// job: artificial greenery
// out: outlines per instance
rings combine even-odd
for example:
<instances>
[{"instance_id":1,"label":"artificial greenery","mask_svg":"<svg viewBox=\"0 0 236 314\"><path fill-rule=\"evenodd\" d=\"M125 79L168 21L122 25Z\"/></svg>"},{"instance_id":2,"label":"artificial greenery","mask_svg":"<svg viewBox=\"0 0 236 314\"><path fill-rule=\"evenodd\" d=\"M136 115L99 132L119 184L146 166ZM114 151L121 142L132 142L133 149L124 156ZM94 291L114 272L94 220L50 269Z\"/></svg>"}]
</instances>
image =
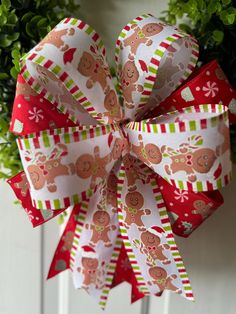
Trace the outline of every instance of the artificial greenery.
<instances>
[{"instance_id":1,"label":"artificial greenery","mask_svg":"<svg viewBox=\"0 0 236 314\"><path fill-rule=\"evenodd\" d=\"M164 16L163 20L168 23L174 25L178 24L181 29L193 35L198 41L200 48L200 53L199 60L202 65L214 59L217 59L229 80L232 85L236 88L236 52L235 48L236 34L236 0L170 0L168 6L168 10L163 12L165 16ZM236 125L230 127L231 134L232 156L234 162L236 163ZM179 21L186 21L184 23Z\"/></svg>"},{"instance_id":2,"label":"artificial greenery","mask_svg":"<svg viewBox=\"0 0 236 314\"><path fill-rule=\"evenodd\" d=\"M200 61L206 63L213 59L217 58L232 85L236 87L236 51L233 44L236 39L236 9L235 5L236 1L226 0L170 0L168 11L164 11L165 15L165 21L171 24L176 24L181 19L187 19L187 23L180 23L179 27L185 31L194 35L194 36L198 41L200 48Z\"/></svg>"},{"instance_id":3,"label":"artificial greenery","mask_svg":"<svg viewBox=\"0 0 236 314\"><path fill-rule=\"evenodd\" d=\"M21 168L21 164L19 157L14 135L8 132L9 125L11 114L13 101L15 93L16 79L19 72L19 60L22 55L36 45L38 41L42 38L61 20L65 17L73 14L77 11L79 6L72 0L2 0L0 7L0 169L5 169L0 172L0 178L6 178L16 174Z\"/></svg>"}]
</instances>

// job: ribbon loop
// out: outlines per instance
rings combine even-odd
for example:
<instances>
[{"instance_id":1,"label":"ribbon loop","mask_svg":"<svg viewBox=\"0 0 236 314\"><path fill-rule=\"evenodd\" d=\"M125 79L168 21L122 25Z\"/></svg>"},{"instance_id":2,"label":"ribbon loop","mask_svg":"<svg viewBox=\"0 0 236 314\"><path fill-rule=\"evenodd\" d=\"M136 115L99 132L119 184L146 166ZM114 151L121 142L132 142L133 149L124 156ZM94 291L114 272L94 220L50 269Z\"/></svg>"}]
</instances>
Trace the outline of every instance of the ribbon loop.
<instances>
[{"instance_id":1,"label":"ribbon loop","mask_svg":"<svg viewBox=\"0 0 236 314\"><path fill-rule=\"evenodd\" d=\"M36 46L22 59L22 74L24 78L36 92L41 94L52 103L56 105L58 109L64 113L68 113L70 119L74 122L82 124L96 124L96 120L101 123L108 123L121 120L122 114L122 110L119 104L118 99L111 77L108 65L106 59L106 52L100 37L90 26L79 20L67 18L59 24Z\"/></svg>"},{"instance_id":2,"label":"ribbon loop","mask_svg":"<svg viewBox=\"0 0 236 314\"><path fill-rule=\"evenodd\" d=\"M230 151L230 144L228 124L228 116L227 107L219 105L199 105L201 106L190 107L163 115L156 118L135 122L128 123L126 130L129 136L131 150L131 154L140 159L154 171L160 175L171 184L180 189L198 191L204 191L218 189L229 182L231 174Z\"/></svg>"},{"instance_id":3,"label":"ribbon loop","mask_svg":"<svg viewBox=\"0 0 236 314\"><path fill-rule=\"evenodd\" d=\"M115 162L120 156L121 152L117 143L122 142L118 127L108 125L106 126L74 127L66 129L56 129L52 131L44 131L35 136L33 135L18 140L18 144L23 165L30 186L31 196L34 207L41 209L59 209L80 203L81 199L91 196L96 186L106 178L113 166Z\"/></svg>"},{"instance_id":4,"label":"ribbon loop","mask_svg":"<svg viewBox=\"0 0 236 314\"><path fill-rule=\"evenodd\" d=\"M172 93L192 72L197 62L198 50L198 46L195 39L171 26L165 24L161 21L151 15L142 15L124 27L117 41L116 54L116 60L121 91L124 99L124 108L126 118L137 119L143 116L144 113L154 107Z\"/></svg>"}]
</instances>

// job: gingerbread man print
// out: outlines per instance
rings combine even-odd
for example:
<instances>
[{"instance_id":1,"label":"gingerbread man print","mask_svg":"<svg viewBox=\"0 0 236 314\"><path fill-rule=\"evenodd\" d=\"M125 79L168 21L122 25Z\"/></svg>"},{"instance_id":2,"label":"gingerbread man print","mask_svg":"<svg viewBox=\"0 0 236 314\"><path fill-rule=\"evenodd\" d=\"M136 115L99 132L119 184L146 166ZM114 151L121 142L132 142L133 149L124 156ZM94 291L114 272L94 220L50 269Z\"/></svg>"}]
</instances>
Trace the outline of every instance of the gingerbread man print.
<instances>
[{"instance_id":1,"label":"gingerbread man print","mask_svg":"<svg viewBox=\"0 0 236 314\"><path fill-rule=\"evenodd\" d=\"M23 172L21 176L21 181L14 183L14 186L18 189L20 189L21 194L24 198L27 194L29 189L29 184L26 176L24 172Z\"/></svg>"},{"instance_id":2,"label":"gingerbread man print","mask_svg":"<svg viewBox=\"0 0 236 314\"><path fill-rule=\"evenodd\" d=\"M77 69L79 73L88 78L86 84L86 88L90 89L97 83L101 86L102 90L107 94L108 93L110 89L107 83L107 78L109 78L110 74L108 66L105 65L104 60L99 57L97 57L95 53L90 53L86 51L84 51L79 62ZM112 95L109 96L112 98Z\"/></svg>"},{"instance_id":3,"label":"gingerbread man print","mask_svg":"<svg viewBox=\"0 0 236 314\"><path fill-rule=\"evenodd\" d=\"M127 229L133 224L135 224L138 228L141 231L145 230L142 218L145 215L150 215L151 213L150 209L142 209L142 208L144 204L144 199L141 193L137 191L131 191L126 194L125 201L126 205L121 208L125 211L126 215L125 218L124 223Z\"/></svg>"},{"instance_id":4,"label":"gingerbread man print","mask_svg":"<svg viewBox=\"0 0 236 314\"><path fill-rule=\"evenodd\" d=\"M93 218L93 222L90 224L86 224L84 228L92 230L92 236L90 242L90 246L94 246L100 241L104 242L105 247L110 247L112 244L108 235L109 231L113 231L117 229L115 225L110 225L110 218L109 213L103 210L99 210L94 213Z\"/></svg>"},{"instance_id":5,"label":"gingerbread man print","mask_svg":"<svg viewBox=\"0 0 236 314\"><path fill-rule=\"evenodd\" d=\"M30 100L30 96L36 96L38 95L23 78L20 74L18 77L16 88L16 95L14 96L22 95L26 101L28 101Z\"/></svg>"},{"instance_id":6,"label":"gingerbread man print","mask_svg":"<svg viewBox=\"0 0 236 314\"><path fill-rule=\"evenodd\" d=\"M83 275L83 281L82 286L85 290L89 289L91 285L94 285L96 289L101 289L104 284L103 284L101 279L99 278L101 274L101 271L99 265L98 257L94 249L86 245L81 248L82 250L82 254L81 252L82 257L81 261L82 267L77 267L77 271Z\"/></svg>"},{"instance_id":7,"label":"gingerbread man print","mask_svg":"<svg viewBox=\"0 0 236 314\"><path fill-rule=\"evenodd\" d=\"M107 111L103 113L103 116L108 117L108 124L112 123L115 121L119 121L121 120L123 116L122 112L122 108L119 103L117 96L114 90L110 90L105 96L104 101L104 106Z\"/></svg>"},{"instance_id":8,"label":"gingerbread man print","mask_svg":"<svg viewBox=\"0 0 236 314\"><path fill-rule=\"evenodd\" d=\"M56 96L57 99L60 104L61 105L68 108L68 111L71 110L73 114L75 110L79 111L80 113L84 113L85 111L82 106L70 93L66 88L63 83L59 83L59 85L61 93ZM69 105L69 109L68 107Z\"/></svg>"},{"instance_id":9,"label":"gingerbread man print","mask_svg":"<svg viewBox=\"0 0 236 314\"><path fill-rule=\"evenodd\" d=\"M168 276L168 275L165 269L161 267L155 266L149 268L149 275L153 278L152 282L149 282L149 284L153 284L158 286L161 292L165 289L167 289L175 292L180 294L183 292L171 282L178 277L174 274Z\"/></svg>"},{"instance_id":10,"label":"gingerbread man print","mask_svg":"<svg viewBox=\"0 0 236 314\"><path fill-rule=\"evenodd\" d=\"M138 137L139 143L139 145L136 145L132 144L131 149L138 159L139 159L152 168L152 165L155 164L159 164L162 160L162 154L159 148L155 144L149 143L145 145L144 145L142 136L140 133Z\"/></svg>"},{"instance_id":11,"label":"gingerbread man print","mask_svg":"<svg viewBox=\"0 0 236 314\"><path fill-rule=\"evenodd\" d=\"M114 144L113 149L112 147L111 155L112 159L116 160L120 158L122 154L123 148L125 147L125 143L126 144L124 139L116 138Z\"/></svg>"},{"instance_id":12,"label":"gingerbread man print","mask_svg":"<svg viewBox=\"0 0 236 314\"><path fill-rule=\"evenodd\" d=\"M134 108L133 101L133 92L142 92L143 90L143 86L138 84L137 82L139 78L139 73L134 61L132 60L128 60L124 65L123 69L120 73L123 95L125 103L125 106L130 109Z\"/></svg>"},{"instance_id":13,"label":"gingerbread man print","mask_svg":"<svg viewBox=\"0 0 236 314\"><path fill-rule=\"evenodd\" d=\"M194 210L191 212L194 214L200 214L202 218L202 219L206 219L209 215L210 216L213 209L212 208L213 204L212 203L208 203L208 205L205 201L201 200L195 200L193 203Z\"/></svg>"},{"instance_id":14,"label":"gingerbread man print","mask_svg":"<svg viewBox=\"0 0 236 314\"><path fill-rule=\"evenodd\" d=\"M46 156L40 152L35 155L36 159L35 164L32 164L27 167L27 170L29 174L30 180L32 185L35 190L39 190L43 188L46 184L48 191L52 193L57 191L57 187L55 179L61 176L67 176L75 173L75 168L73 163L67 164L62 164L63 157L68 154L66 145L62 144L57 144L50 155L51 156Z\"/></svg>"},{"instance_id":15,"label":"gingerbread man print","mask_svg":"<svg viewBox=\"0 0 236 314\"><path fill-rule=\"evenodd\" d=\"M79 177L83 179L91 179L90 184L90 189L94 189L97 183L97 179L99 178L104 179L108 174L106 167L111 160L111 158L110 154L107 155L103 157L100 156L100 149L97 145L94 149L94 154L84 154L80 156L77 160L75 165L76 169L76 172Z\"/></svg>"},{"instance_id":16,"label":"gingerbread man print","mask_svg":"<svg viewBox=\"0 0 236 314\"><path fill-rule=\"evenodd\" d=\"M147 261L146 261L149 266L153 266L158 261L165 265L170 263L171 262L168 258L164 253L164 249L165 250L171 249L170 248L168 244L161 244L161 238L164 233L163 229L157 226L153 226L147 230L142 232L140 237L141 241L141 245L140 249L141 253L144 253L147 257Z\"/></svg>"},{"instance_id":17,"label":"gingerbread man print","mask_svg":"<svg viewBox=\"0 0 236 314\"><path fill-rule=\"evenodd\" d=\"M61 249L63 251L70 251L72 247L73 243L74 236L74 232L70 231L67 231L65 235L64 235L62 239L63 239L63 245Z\"/></svg>"},{"instance_id":18,"label":"gingerbread man print","mask_svg":"<svg viewBox=\"0 0 236 314\"><path fill-rule=\"evenodd\" d=\"M224 123L222 124L220 124L218 128L218 132L223 136L223 143L216 148L216 151L218 156L223 155L226 151L230 150L230 140L229 127Z\"/></svg>"},{"instance_id":19,"label":"gingerbread man print","mask_svg":"<svg viewBox=\"0 0 236 314\"><path fill-rule=\"evenodd\" d=\"M165 157L170 157L171 161L171 165L165 165L165 170L167 174L171 175L181 171L185 172L190 182L195 182L197 179L196 173L208 173L211 169L215 161L217 156L215 151L209 148L198 148L204 142L200 136L194 136L195 143L184 143L180 145L179 149L175 150L166 146L164 146L160 149Z\"/></svg>"},{"instance_id":20,"label":"gingerbread man print","mask_svg":"<svg viewBox=\"0 0 236 314\"><path fill-rule=\"evenodd\" d=\"M160 33L163 29L163 25L160 23L150 23L145 25L141 28L136 25L138 24L134 24L130 27L134 30L133 34L128 37L123 41L123 46L121 43L121 47L122 49L125 47L130 47L130 50L131 54L135 55L140 45L143 44L147 46L150 46L153 42L150 37Z\"/></svg>"},{"instance_id":21,"label":"gingerbread man print","mask_svg":"<svg viewBox=\"0 0 236 314\"><path fill-rule=\"evenodd\" d=\"M129 187L135 185L137 180L141 180L144 183L149 183L150 181L151 170L148 168L147 167L143 168L142 166L142 162L133 156L128 153L124 155L123 160L122 159L125 169L125 170L127 181Z\"/></svg>"},{"instance_id":22,"label":"gingerbread man print","mask_svg":"<svg viewBox=\"0 0 236 314\"><path fill-rule=\"evenodd\" d=\"M171 57L167 57L165 61L162 65L158 70L158 76L156 81L155 82L153 89L160 89L162 88L167 84L173 85L172 79L173 75L179 72L181 67L182 69L184 65L180 64L180 68L178 65L174 65L173 63L173 59Z\"/></svg>"},{"instance_id":23,"label":"gingerbread man print","mask_svg":"<svg viewBox=\"0 0 236 314\"><path fill-rule=\"evenodd\" d=\"M64 41L64 40L61 38L67 35L69 36L73 36L75 32L76 31L72 28L68 29L66 29L58 30L54 29L50 32L47 35L36 47L35 50L38 51L42 50L44 46L44 45L48 44L52 45L56 47L62 51L66 51L69 47Z\"/></svg>"},{"instance_id":24,"label":"gingerbread man print","mask_svg":"<svg viewBox=\"0 0 236 314\"><path fill-rule=\"evenodd\" d=\"M107 181L107 185L106 192L107 190L106 197L107 205L110 205L115 208L117 207L117 184L118 180L116 175L115 175L112 171L108 177Z\"/></svg>"}]
</instances>

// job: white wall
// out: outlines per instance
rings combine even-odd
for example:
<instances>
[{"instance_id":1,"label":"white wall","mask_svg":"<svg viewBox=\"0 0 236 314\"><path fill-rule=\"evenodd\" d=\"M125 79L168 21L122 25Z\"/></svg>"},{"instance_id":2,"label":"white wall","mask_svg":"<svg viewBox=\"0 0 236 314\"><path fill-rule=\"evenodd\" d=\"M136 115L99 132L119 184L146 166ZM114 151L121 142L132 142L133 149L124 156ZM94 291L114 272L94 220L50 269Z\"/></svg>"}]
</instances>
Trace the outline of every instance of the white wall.
<instances>
[{"instance_id":1,"label":"white wall","mask_svg":"<svg viewBox=\"0 0 236 314\"><path fill-rule=\"evenodd\" d=\"M120 32L127 23L138 16L145 13L151 13L157 17L161 16L161 12L167 8L167 0L147 0L149 1L141 0L80 0L79 2L81 3L80 16L83 19L94 28L101 35L107 49L108 56L110 63L114 63L114 53L116 40Z\"/></svg>"}]
</instances>

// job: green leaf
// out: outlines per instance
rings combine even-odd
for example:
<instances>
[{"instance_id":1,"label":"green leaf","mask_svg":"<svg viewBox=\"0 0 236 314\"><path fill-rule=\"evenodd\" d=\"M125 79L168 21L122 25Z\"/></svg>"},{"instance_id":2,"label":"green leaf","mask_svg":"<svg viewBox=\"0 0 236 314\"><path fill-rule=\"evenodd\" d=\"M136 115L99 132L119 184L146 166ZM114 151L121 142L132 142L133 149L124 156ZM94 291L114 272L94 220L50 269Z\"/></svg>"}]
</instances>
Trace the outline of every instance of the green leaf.
<instances>
[{"instance_id":1,"label":"green leaf","mask_svg":"<svg viewBox=\"0 0 236 314\"><path fill-rule=\"evenodd\" d=\"M6 73L0 73L0 80L4 80L9 78L9 75Z\"/></svg>"},{"instance_id":2,"label":"green leaf","mask_svg":"<svg viewBox=\"0 0 236 314\"><path fill-rule=\"evenodd\" d=\"M42 18L42 16L38 15L34 16L31 20L30 23L35 24L37 24Z\"/></svg>"},{"instance_id":3,"label":"green leaf","mask_svg":"<svg viewBox=\"0 0 236 314\"><path fill-rule=\"evenodd\" d=\"M9 40L5 34L5 36L1 36L0 34L0 47L4 48L8 47L12 44L12 40Z\"/></svg>"},{"instance_id":4,"label":"green leaf","mask_svg":"<svg viewBox=\"0 0 236 314\"><path fill-rule=\"evenodd\" d=\"M38 28L45 26L47 26L48 22L47 18L41 18L37 23L37 27L40 27Z\"/></svg>"},{"instance_id":5,"label":"green leaf","mask_svg":"<svg viewBox=\"0 0 236 314\"><path fill-rule=\"evenodd\" d=\"M30 20L33 16L34 14L32 12L28 12L22 16L21 20L23 23L27 23L29 20L30 22Z\"/></svg>"},{"instance_id":6,"label":"green leaf","mask_svg":"<svg viewBox=\"0 0 236 314\"><path fill-rule=\"evenodd\" d=\"M11 53L11 56L15 59L20 59L20 53L18 49L13 49Z\"/></svg>"},{"instance_id":7,"label":"green leaf","mask_svg":"<svg viewBox=\"0 0 236 314\"><path fill-rule=\"evenodd\" d=\"M26 26L26 34L32 38L36 37L35 36L35 35L32 29L32 24L31 23L27 23Z\"/></svg>"},{"instance_id":8,"label":"green leaf","mask_svg":"<svg viewBox=\"0 0 236 314\"><path fill-rule=\"evenodd\" d=\"M6 24L7 22L7 17L3 15L2 17L0 14L0 26L2 26Z\"/></svg>"},{"instance_id":9,"label":"green leaf","mask_svg":"<svg viewBox=\"0 0 236 314\"><path fill-rule=\"evenodd\" d=\"M20 71L17 71L16 67L12 67L10 71L11 76L15 79L17 79L17 77Z\"/></svg>"},{"instance_id":10,"label":"green leaf","mask_svg":"<svg viewBox=\"0 0 236 314\"><path fill-rule=\"evenodd\" d=\"M231 0L222 0L223 5L227 5L231 3Z\"/></svg>"},{"instance_id":11,"label":"green leaf","mask_svg":"<svg viewBox=\"0 0 236 314\"><path fill-rule=\"evenodd\" d=\"M18 19L19 18L15 15L17 14L11 13L8 17L7 23L10 24L16 25L15 24L17 23Z\"/></svg>"},{"instance_id":12,"label":"green leaf","mask_svg":"<svg viewBox=\"0 0 236 314\"><path fill-rule=\"evenodd\" d=\"M20 33L19 35L19 32L17 32L13 34L7 36L8 39L12 41L16 41L19 37Z\"/></svg>"},{"instance_id":13,"label":"green leaf","mask_svg":"<svg viewBox=\"0 0 236 314\"><path fill-rule=\"evenodd\" d=\"M213 33L213 39L216 43L217 45L221 44L224 38L224 34L223 31L218 30L214 30Z\"/></svg>"},{"instance_id":14,"label":"green leaf","mask_svg":"<svg viewBox=\"0 0 236 314\"><path fill-rule=\"evenodd\" d=\"M3 5L7 8L9 9L11 6L11 1L9 0L3 0L1 1L2 5Z\"/></svg>"},{"instance_id":15,"label":"green leaf","mask_svg":"<svg viewBox=\"0 0 236 314\"><path fill-rule=\"evenodd\" d=\"M235 19L236 11L235 13L236 9L232 7L227 10L222 11L220 14L220 18L223 23L223 24L228 25L232 25L234 23Z\"/></svg>"}]
</instances>

